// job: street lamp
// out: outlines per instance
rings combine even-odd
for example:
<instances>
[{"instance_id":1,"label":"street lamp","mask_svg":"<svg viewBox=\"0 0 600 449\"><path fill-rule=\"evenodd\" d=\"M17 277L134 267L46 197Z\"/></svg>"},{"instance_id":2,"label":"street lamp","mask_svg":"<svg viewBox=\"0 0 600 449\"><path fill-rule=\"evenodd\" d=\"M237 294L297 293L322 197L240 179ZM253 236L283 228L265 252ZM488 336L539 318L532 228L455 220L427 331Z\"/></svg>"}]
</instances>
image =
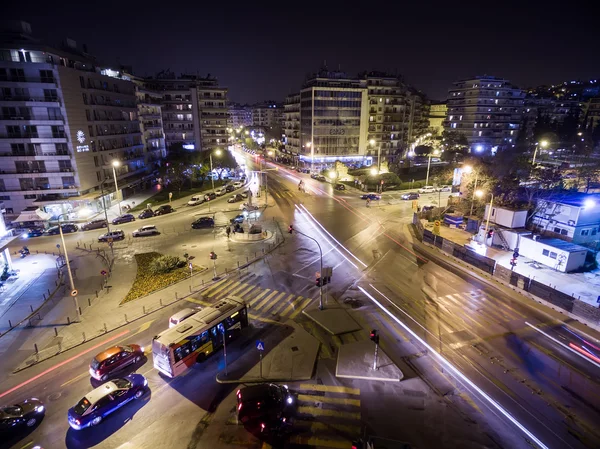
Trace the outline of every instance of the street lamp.
<instances>
[{"instance_id":1,"label":"street lamp","mask_svg":"<svg viewBox=\"0 0 600 449\"><path fill-rule=\"evenodd\" d=\"M290 224L290 233L294 231L310 239L316 243L319 249L320 255L320 272L322 281L324 279L323 274L324 276L323 269L323 256L322 249L318 241L314 238L294 228ZM323 302L323 287L324 281L319 285L320 291L319 311L324 309Z\"/></svg>"},{"instance_id":2,"label":"street lamp","mask_svg":"<svg viewBox=\"0 0 600 449\"><path fill-rule=\"evenodd\" d=\"M471 203L470 214L472 217L473 212L475 196L477 191L478 173L478 171L475 171L475 177L473 191ZM472 166L465 166L464 171L468 174L472 173L474 170Z\"/></svg>"},{"instance_id":3,"label":"street lamp","mask_svg":"<svg viewBox=\"0 0 600 449\"><path fill-rule=\"evenodd\" d=\"M209 153L210 167L210 171L212 190L214 194L214 181L213 166L212 157L212 153L213 152ZM221 154L221 150L217 148L214 152L216 156L220 156ZM208 209L210 213L210 205L211 201L209 201L208 204Z\"/></svg>"},{"instance_id":4,"label":"street lamp","mask_svg":"<svg viewBox=\"0 0 600 449\"><path fill-rule=\"evenodd\" d=\"M305 144L309 149L310 147L311 157L311 174L314 173L314 148L312 144L312 142L308 142Z\"/></svg>"},{"instance_id":5,"label":"street lamp","mask_svg":"<svg viewBox=\"0 0 600 449\"><path fill-rule=\"evenodd\" d=\"M64 235L62 231L61 218L65 215L69 214L60 214L58 217L58 222L59 232L63 248L69 278L70 282L71 290L73 296L76 311L77 321L80 321L80 313L79 309L77 296L73 295L76 291L71 270L70 265L67 249L64 238Z\"/></svg>"},{"instance_id":6,"label":"street lamp","mask_svg":"<svg viewBox=\"0 0 600 449\"><path fill-rule=\"evenodd\" d=\"M115 194L117 198L118 202L119 212L119 216L123 215L122 214L121 207L121 200L119 195L119 191L117 181L116 171L116 167L119 167L121 164L119 160L113 160L112 163L113 174L115 186Z\"/></svg>"},{"instance_id":7,"label":"street lamp","mask_svg":"<svg viewBox=\"0 0 600 449\"><path fill-rule=\"evenodd\" d=\"M484 242L487 246L487 236L489 228L489 223L492 211L493 205L493 197L494 199L493 193L490 193L491 196L489 209L488 211L485 230L484 233ZM478 190L474 193L480 198L482 198L485 194L482 190Z\"/></svg>"},{"instance_id":8,"label":"street lamp","mask_svg":"<svg viewBox=\"0 0 600 449\"><path fill-rule=\"evenodd\" d=\"M536 144L533 157L532 160L532 165L536 164L535 163L536 158L538 150L538 147L541 146L542 148L546 148L548 146L549 142L547 140L543 140L540 142L536 142Z\"/></svg>"},{"instance_id":9,"label":"street lamp","mask_svg":"<svg viewBox=\"0 0 600 449\"><path fill-rule=\"evenodd\" d=\"M381 145L378 146L377 165L377 173L379 173L381 171L380 166L381 166L380 161ZM375 139L370 139L369 143L370 143L371 146L375 146L376 142Z\"/></svg>"},{"instance_id":10,"label":"street lamp","mask_svg":"<svg viewBox=\"0 0 600 449\"><path fill-rule=\"evenodd\" d=\"M429 177L430 169L431 158L434 156L438 156L439 154L439 150L435 149L432 153L428 154L428 162L427 169L426 182L425 186L428 186L428 181Z\"/></svg>"}]
</instances>

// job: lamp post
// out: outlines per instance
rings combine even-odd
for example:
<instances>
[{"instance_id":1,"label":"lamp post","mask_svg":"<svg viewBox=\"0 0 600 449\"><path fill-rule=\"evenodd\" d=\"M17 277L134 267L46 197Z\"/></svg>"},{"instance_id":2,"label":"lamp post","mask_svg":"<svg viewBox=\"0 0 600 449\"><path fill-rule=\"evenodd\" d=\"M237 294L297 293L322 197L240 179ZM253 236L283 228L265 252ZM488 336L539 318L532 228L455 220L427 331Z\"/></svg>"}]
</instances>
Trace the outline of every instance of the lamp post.
<instances>
[{"instance_id":1,"label":"lamp post","mask_svg":"<svg viewBox=\"0 0 600 449\"><path fill-rule=\"evenodd\" d=\"M317 245L319 249L320 255L320 268L321 278L323 281L323 257L322 250L320 245L316 239L294 228L294 231L314 241ZM319 310L323 310L324 309L323 302L323 282L321 282L320 289L320 293Z\"/></svg>"},{"instance_id":2,"label":"lamp post","mask_svg":"<svg viewBox=\"0 0 600 449\"><path fill-rule=\"evenodd\" d=\"M487 246L487 235L489 228L489 223L492 211L493 205L493 197L494 199L493 193L490 193L491 197L490 202L490 206L488 211L485 229L484 234L484 241ZM475 192L477 196L481 198L482 197L484 196L484 192L480 190L479 190Z\"/></svg>"},{"instance_id":3,"label":"lamp post","mask_svg":"<svg viewBox=\"0 0 600 449\"><path fill-rule=\"evenodd\" d=\"M439 154L439 150L435 149L432 153L428 154L428 162L427 169L426 182L425 186L428 186L428 181L429 177L430 169L431 158L434 156L438 156Z\"/></svg>"},{"instance_id":4,"label":"lamp post","mask_svg":"<svg viewBox=\"0 0 600 449\"><path fill-rule=\"evenodd\" d=\"M474 203L476 193L478 178L478 171L475 171L475 177L473 191L471 202L470 213L471 217L473 213ZM465 168L465 172L469 174L473 172L473 167L471 166L466 166Z\"/></svg>"},{"instance_id":5,"label":"lamp post","mask_svg":"<svg viewBox=\"0 0 600 449\"><path fill-rule=\"evenodd\" d=\"M115 186L115 195L117 196L119 211L119 216L122 215L121 206L121 200L119 195L119 191L117 181L116 171L116 167L119 167L121 164L119 160L113 160L112 163L112 167Z\"/></svg>"},{"instance_id":6,"label":"lamp post","mask_svg":"<svg viewBox=\"0 0 600 449\"><path fill-rule=\"evenodd\" d=\"M314 173L314 148L311 141L305 144L310 148L311 156L311 174Z\"/></svg>"},{"instance_id":7,"label":"lamp post","mask_svg":"<svg viewBox=\"0 0 600 449\"><path fill-rule=\"evenodd\" d=\"M59 232L64 252L71 289L72 294L76 292L70 265L67 249L64 238L64 235L62 231L61 218L65 215L69 214L60 214L58 217L58 222ZM73 294L74 303L76 311L77 321L80 321L80 317L81 318L79 309L77 296Z\"/></svg>"},{"instance_id":8,"label":"lamp post","mask_svg":"<svg viewBox=\"0 0 600 449\"><path fill-rule=\"evenodd\" d=\"M380 157L381 151L381 145L380 143L378 147L377 162L377 170L379 174L381 171ZM374 139L370 139L369 144L374 147L376 143L376 142Z\"/></svg>"},{"instance_id":9,"label":"lamp post","mask_svg":"<svg viewBox=\"0 0 600 449\"><path fill-rule=\"evenodd\" d=\"M210 172L212 188L213 194L214 192L214 185L213 166L212 157L212 153L213 152L209 153L210 167ZM221 153L221 150L216 148L215 153L219 157ZM209 200L208 203L208 209L210 213L210 206L211 200Z\"/></svg>"},{"instance_id":10,"label":"lamp post","mask_svg":"<svg viewBox=\"0 0 600 449\"><path fill-rule=\"evenodd\" d=\"M111 234L110 233L110 223L108 219L106 204L105 196L104 194L103 185L106 181L107 179L106 178L100 183L101 189L102 200L105 218L107 225L107 233ZM114 263L114 251L112 243L110 245L112 258ZM109 272L113 271L112 270L112 264L113 263L109 264Z\"/></svg>"},{"instance_id":11,"label":"lamp post","mask_svg":"<svg viewBox=\"0 0 600 449\"><path fill-rule=\"evenodd\" d=\"M540 142L536 142L536 144L532 160L532 165L535 165L536 155L537 157L538 148L540 145L543 149L544 148L548 146L548 142L547 140L543 140Z\"/></svg>"}]
</instances>

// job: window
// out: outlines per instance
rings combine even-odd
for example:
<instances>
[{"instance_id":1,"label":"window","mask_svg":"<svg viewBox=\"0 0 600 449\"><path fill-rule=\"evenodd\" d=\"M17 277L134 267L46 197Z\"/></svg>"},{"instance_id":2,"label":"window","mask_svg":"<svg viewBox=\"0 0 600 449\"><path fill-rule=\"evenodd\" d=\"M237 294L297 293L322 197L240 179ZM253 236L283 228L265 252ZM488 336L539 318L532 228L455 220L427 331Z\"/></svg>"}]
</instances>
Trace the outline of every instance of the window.
<instances>
[{"instance_id":1,"label":"window","mask_svg":"<svg viewBox=\"0 0 600 449\"><path fill-rule=\"evenodd\" d=\"M80 84L81 88L85 88L85 80L83 76L79 76Z\"/></svg>"},{"instance_id":2,"label":"window","mask_svg":"<svg viewBox=\"0 0 600 449\"><path fill-rule=\"evenodd\" d=\"M545 256L549 256L549 251L544 249L542 252L543 255Z\"/></svg>"},{"instance_id":3,"label":"window","mask_svg":"<svg viewBox=\"0 0 600 449\"><path fill-rule=\"evenodd\" d=\"M565 229L561 229L560 232L561 235L568 235L568 231ZM592 234L595 234L595 230L593 230Z\"/></svg>"},{"instance_id":4,"label":"window","mask_svg":"<svg viewBox=\"0 0 600 449\"><path fill-rule=\"evenodd\" d=\"M561 231L561 229L557 227L555 227L553 232L558 233L562 232Z\"/></svg>"},{"instance_id":5,"label":"window","mask_svg":"<svg viewBox=\"0 0 600 449\"><path fill-rule=\"evenodd\" d=\"M580 234L583 236L588 236L589 234L589 229L583 229L585 230L581 230Z\"/></svg>"},{"instance_id":6,"label":"window","mask_svg":"<svg viewBox=\"0 0 600 449\"><path fill-rule=\"evenodd\" d=\"M592 230L591 235L596 235L597 233L597 229L595 228L593 229Z\"/></svg>"},{"instance_id":7,"label":"window","mask_svg":"<svg viewBox=\"0 0 600 449\"><path fill-rule=\"evenodd\" d=\"M86 93L82 93L83 104L84 103L86 106L88 103L87 95Z\"/></svg>"},{"instance_id":8,"label":"window","mask_svg":"<svg viewBox=\"0 0 600 449\"><path fill-rule=\"evenodd\" d=\"M555 252L550 252L549 255L550 258L555 259L557 258L557 253Z\"/></svg>"}]
</instances>

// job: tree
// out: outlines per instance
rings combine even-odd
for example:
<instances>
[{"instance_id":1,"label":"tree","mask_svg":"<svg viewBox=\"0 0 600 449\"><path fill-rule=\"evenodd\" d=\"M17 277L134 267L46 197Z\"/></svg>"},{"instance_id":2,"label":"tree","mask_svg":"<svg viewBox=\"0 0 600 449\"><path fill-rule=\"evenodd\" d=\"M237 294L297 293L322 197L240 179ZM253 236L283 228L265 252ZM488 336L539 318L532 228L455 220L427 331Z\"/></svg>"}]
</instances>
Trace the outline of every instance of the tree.
<instances>
[{"instance_id":1,"label":"tree","mask_svg":"<svg viewBox=\"0 0 600 449\"><path fill-rule=\"evenodd\" d=\"M442 134L442 143L444 151L442 158L445 160L455 160L460 157L465 155L468 153L469 145L468 141L465 135L457 131L445 130Z\"/></svg>"}]
</instances>

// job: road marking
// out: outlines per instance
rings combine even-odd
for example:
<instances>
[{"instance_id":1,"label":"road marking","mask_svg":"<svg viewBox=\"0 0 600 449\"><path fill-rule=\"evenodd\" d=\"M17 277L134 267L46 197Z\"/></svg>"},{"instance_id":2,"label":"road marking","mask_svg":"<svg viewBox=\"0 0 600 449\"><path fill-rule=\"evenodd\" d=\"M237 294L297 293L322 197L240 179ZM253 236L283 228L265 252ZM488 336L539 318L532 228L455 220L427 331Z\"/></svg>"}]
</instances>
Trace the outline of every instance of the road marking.
<instances>
[{"instance_id":1,"label":"road marking","mask_svg":"<svg viewBox=\"0 0 600 449\"><path fill-rule=\"evenodd\" d=\"M204 292L203 296L205 296L210 297L214 291L224 285L231 281L228 279L224 279L220 281L210 287Z\"/></svg>"},{"instance_id":2,"label":"road marking","mask_svg":"<svg viewBox=\"0 0 600 449\"><path fill-rule=\"evenodd\" d=\"M275 306L279 306L281 302L285 303L289 298L294 296L293 294L289 294L284 292L281 295L269 303L267 305L261 312L262 313L266 313ZM286 298L285 300L283 299Z\"/></svg>"},{"instance_id":3,"label":"road marking","mask_svg":"<svg viewBox=\"0 0 600 449\"><path fill-rule=\"evenodd\" d=\"M33 444L33 440L29 442L22 446L21 447L20 449L24 449Z\"/></svg>"},{"instance_id":4,"label":"road marking","mask_svg":"<svg viewBox=\"0 0 600 449\"><path fill-rule=\"evenodd\" d=\"M293 310L297 310L296 306L302 301L304 300L304 296L296 296L298 297L283 310L279 313L281 314L279 315L286 316ZM297 309L300 310L302 309Z\"/></svg>"},{"instance_id":5,"label":"road marking","mask_svg":"<svg viewBox=\"0 0 600 449\"><path fill-rule=\"evenodd\" d=\"M156 319L152 319L147 322L144 323L140 326L139 330L129 336L131 337L141 333L148 329L155 320L156 322Z\"/></svg>"},{"instance_id":6,"label":"road marking","mask_svg":"<svg viewBox=\"0 0 600 449\"><path fill-rule=\"evenodd\" d=\"M320 431L329 431L333 429L339 432L344 432L350 435L355 436L360 433L360 428L355 425L351 425L332 423L312 422L297 420L296 422L299 428L303 430L307 426L303 426L303 424L309 424L310 433L314 434Z\"/></svg>"},{"instance_id":7,"label":"road marking","mask_svg":"<svg viewBox=\"0 0 600 449\"><path fill-rule=\"evenodd\" d=\"M306 298L306 300L298 307L296 307L298 303L294 304L292 304L295 308L294 312L290 315L291 319L295 318L298 314L308 306L313 300L312 298ZM299 297L300 299L303 297Z\"/></svg>"},{"instance_id":8,"label":"road marking","mask_svg":"<svg viewBox=\"0 0 600 449\"><path fill-rule=\"evenodd\" d=\"M242 297L246 295L252 291L253 289L258 288L256 285L250 284L244 284L248 287L245 289L236 294L241 297Z\"/></svg>"},{"instance_id":9,"label":"road marking","mask_svg":"<svg viewBox=\"0 0 600 449\"><path fill-rule=\"evenodd\" d=\"M219 294L219 297L225 296L227 295L234 289L241 284L239 281L228 281L232 283L227 284L227 283L223 284L223 287L216 291L211 293L211 296L214 296L216 299L216 295Z\"/></svg>"},{"instance_id":10,"label":"road marking","mask_svg":"<svg viewBox=\"0 0 600 449\"><path fill-rule=\"evenodd\" d=\"M318 407L304 406L298 406L297 411L300 414L306 414L314 416L335 417L341 418L345 419L356 420L360 421L361 417L361 412L354 412L340 411L332 409L323 409Z\"/></svg>"},{"instance_id":11,"label":"road marking","mask_svg":"<svg viewBox=\"0 0 600 449\"><path fill-rule=\"evenodd\" d=\"M289 440L291 444L295 444L307 447L325 447L339 449L347 449L350 445L350 441L347 439L340 439L336 440L328 439L317 437L310 436L310 437L294 435Z\"/></svg>"},{"instance_id":12,"label":"road marking","mask_svg":"<svg viewBox=\"0 0 600 449\"><path fill-rule=\"evenodd\" d=\"M87 375L89 375L89 371L86 371L64 383L60 386L61 388L65 386L75 382Z\"/></svg>"},{"instance_id":13,"label":"road marking","mask_svg":"<svg viewBox=\"0 0 600 449\"><path fill-rule=\"evenodd\" d=\"M253 307L255 311L256 310L259 310L271 299L277 295L282 295L280 292L276 291L272 291L265 299L258 304ZM285 294L284 292L283 295Z\"/></svg>"},{"instance_id":14,"label":"road marking","mask_svg":"<svg viewBox=\"0 0 600 449\"><path fill-rule=\"evenodd\" d=\"M197 298L190 297L185 298L185 300L189 302L190 302L207 307L209 307L213 304L208 302L196 299Z\"/></svg>"},{"instance_id":15,"label":"road marking","mask_svg":"<svg viewBox=\"0 0 600 449\"><path fill-rule=\"evenodd\" d=\"M271 324L279 325L283 324L281 322L274 320L250 313L248 314L249 318L250 318L254 320L263 322Z\"/></svg>"},{"instance_id":16,"label":"road marking","mask_svg":"<svg viewBox=\"0 0 600 449\"><path fill-rule=\"evenodd\" d=\"M249 285L241 282L240 285L235 288L227 293L227 295L233 295L242 296L237 292L239 292L245 289Z\"/></svg>"},{"instance_id":17,"label":"road marking","mask_svg":"<svg viewBox=\"0 0 600 449\"><path fill-rule=\"evenodd\" d=\"M339 393L356 395L360 395L360 389L356 388L347 387L341 386L335 386L316 384L300 384L299 389L300 390L315 391L319 391L335 393Z\"/></svg>"},{"instance_id":18,"label":"road marking","mask_svg":"<svg viewBox=\"0 0 600 449\"><path fill-rule=\"evenodd\" d=\"M360 407L360 399L334 397L319 396L314 395L299 394L297 399L304 401L318 402L325 403L343 405L349 405L353 406Z\"/></svg>"},{"instance_id":19,"label":"road marking","mask_svg":"<svg viewBox=\"0 0 600 449\"><path fill-rule=\"evenodd\" d=\"M271 291L271 290L267 288L254 298L250 300L249 305L253 307L254 307L254 304L258 301L265 295Z\"/></svg>"}]
</instances>

